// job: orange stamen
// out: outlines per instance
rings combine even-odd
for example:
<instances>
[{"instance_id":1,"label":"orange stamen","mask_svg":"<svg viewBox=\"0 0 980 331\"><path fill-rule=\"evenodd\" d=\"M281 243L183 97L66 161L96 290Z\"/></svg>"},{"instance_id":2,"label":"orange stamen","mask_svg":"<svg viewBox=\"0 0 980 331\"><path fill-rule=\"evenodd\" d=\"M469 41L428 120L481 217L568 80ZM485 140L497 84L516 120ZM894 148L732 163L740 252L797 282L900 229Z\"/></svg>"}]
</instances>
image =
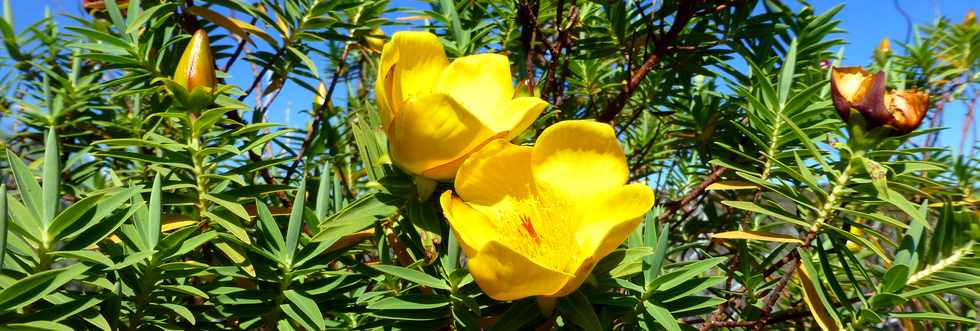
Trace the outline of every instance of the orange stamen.
<instances>
[{"instance_id":1,"label":"orange stamen","mask_svg":"<svg viewBox=\"0 0 980 331\"><path fill-rule=\"evenodd\" d=\"M535 243L539 243L540 239L534 228L529 216L521 215L520 218L522 225L534 241Z\"/></svg>"}]
</instances>

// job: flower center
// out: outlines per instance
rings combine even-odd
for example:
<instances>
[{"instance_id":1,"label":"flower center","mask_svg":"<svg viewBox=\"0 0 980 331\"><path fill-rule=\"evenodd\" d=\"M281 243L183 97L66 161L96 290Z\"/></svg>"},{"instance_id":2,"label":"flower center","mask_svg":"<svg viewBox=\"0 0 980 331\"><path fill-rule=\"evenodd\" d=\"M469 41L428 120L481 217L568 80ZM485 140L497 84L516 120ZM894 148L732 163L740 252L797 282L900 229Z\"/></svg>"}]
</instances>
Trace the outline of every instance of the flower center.
<instances>
[{"instance_id":1,"label":"flower center","mask_svg":"<svg viewBox=\"0 0 980 331\"><path fill-rule=\"evenodd\" d=\"M557 270L567 272L569 265L577 255L579 247L575 238L575 229L579 226L573 206L549 201L545 202L535 198L515 202L500 214L498 228L500 241L512 249L541 265Z\"/></svg>"}]
</instances>

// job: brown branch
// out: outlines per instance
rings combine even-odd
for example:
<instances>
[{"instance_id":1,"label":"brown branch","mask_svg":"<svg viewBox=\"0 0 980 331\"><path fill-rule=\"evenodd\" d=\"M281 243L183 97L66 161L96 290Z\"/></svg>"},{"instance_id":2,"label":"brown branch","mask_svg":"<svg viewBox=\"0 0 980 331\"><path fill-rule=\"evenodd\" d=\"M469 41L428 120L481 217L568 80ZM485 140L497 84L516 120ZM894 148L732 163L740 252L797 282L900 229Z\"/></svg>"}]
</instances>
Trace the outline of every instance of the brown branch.
<instances>
[{"instance_id":1,"label":"brown branch","mask_svg":"<svg viewBox=\"0 0 980 331\"><path fill-rule=\"evenodd\" d=\"M521 25L521 39L524 47L527 53L525 62L527 75L526 80L529 91L535 91L534 76L534 64L533 60L535 56L534 46L537 35L537 23L535 18L538 7L536 2L533 7L527 0L520 0L518 3L518 21Z\"/></svg>"},{"instance_id":2,"label":"brown branch","mask_svg":"<svg viewBox=\"0 0 980 331\"><path fill-rule=\"evenodd\" d=\"M676 212L696 199L704 192L709 185L721 179L722 175L726 173L730 169L723 167L716 167L702 182L681 199L667 204L667 210L662 214L660 216L658 220L661 222L667 222Z\"/></svg>"},{"instance_id":3,"label":"brown branch","mask_svg":"<svg viewBox=\"0 0 980 331\"><path fill-rule=\"evenodd\" d=\"M694 15L693 6L694 1L685 1L680 4L673 24L666 34L656 40L654 53L649 55L640 67L630 74L630 79L623 87L622 91L611 101L599 115L597 120L601 122L611 123L625 107L627 102L636 89L646 76L660 61L668 52L668 45L673 42Z\"/></svg>"}]
</instances>

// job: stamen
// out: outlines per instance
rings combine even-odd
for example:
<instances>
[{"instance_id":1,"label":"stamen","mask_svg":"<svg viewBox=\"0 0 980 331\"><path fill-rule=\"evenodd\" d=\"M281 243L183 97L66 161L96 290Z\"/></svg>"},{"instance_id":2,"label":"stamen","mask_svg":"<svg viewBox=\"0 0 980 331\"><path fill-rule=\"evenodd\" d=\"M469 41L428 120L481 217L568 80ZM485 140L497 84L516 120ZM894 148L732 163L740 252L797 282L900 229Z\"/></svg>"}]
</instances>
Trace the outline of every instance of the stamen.
<instances>
[{"instance_id":1,"label":"stamen","mask_svg":"<svg viewBox=\"0 0 980 331\"><path fill-rule=\"evenodd\" d=\"M540 239L532 224L529 216L523 214L519 216L522 225L533 240L534 240L535 244L540 244Z\"/></svg>"}]
</instances>

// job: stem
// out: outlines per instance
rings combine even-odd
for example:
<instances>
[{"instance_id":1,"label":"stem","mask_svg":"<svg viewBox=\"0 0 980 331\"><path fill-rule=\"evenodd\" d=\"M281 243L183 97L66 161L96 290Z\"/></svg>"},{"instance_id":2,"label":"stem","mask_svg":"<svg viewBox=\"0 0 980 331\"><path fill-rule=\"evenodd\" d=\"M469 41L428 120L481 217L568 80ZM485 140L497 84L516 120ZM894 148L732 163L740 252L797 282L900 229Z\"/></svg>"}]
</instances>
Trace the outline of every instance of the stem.
<instances>
[{"instance_id":1,"label":"stem","mask_svg":"<svg viewBox=\"0 0 980 331\"><path fill-rule=\"evenodd\" d=\"M810 230L812 232L817 232L822 224L826 222L831 216L838 203L838 201L851 176L856 169L855 164L857 159L863 156L864 151L858 150L849 158L844 170L842 172L837 178L832 187L823 206L818 210L817 217L813 223Z\"/></svg>"}]
</instances>

